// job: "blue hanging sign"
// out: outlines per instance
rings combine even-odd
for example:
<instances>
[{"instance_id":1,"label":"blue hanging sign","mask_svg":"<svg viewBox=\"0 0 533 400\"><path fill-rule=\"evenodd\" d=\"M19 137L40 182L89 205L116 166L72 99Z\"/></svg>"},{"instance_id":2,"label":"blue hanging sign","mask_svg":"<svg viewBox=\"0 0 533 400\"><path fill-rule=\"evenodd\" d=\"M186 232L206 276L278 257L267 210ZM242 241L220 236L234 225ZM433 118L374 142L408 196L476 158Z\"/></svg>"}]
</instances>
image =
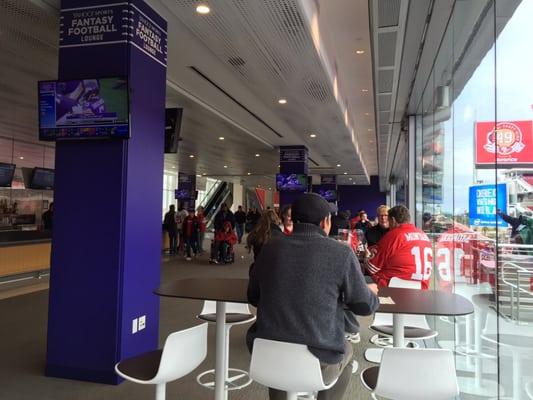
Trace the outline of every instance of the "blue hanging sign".
<instances>
[{"instance_id":1,"label":"blue hanging sign","mask_svg":"<svg viewBox=\"0 0 533 400\"><path fill-rule=\"evenodd\" d=\"M505 183L501 184L481 185L471 186L469 190L469 223L471 226L494 227L507 227L507 223L495 215L498 208L505 212L507 211L507 187Z\"/></svg>"}]
</instances>

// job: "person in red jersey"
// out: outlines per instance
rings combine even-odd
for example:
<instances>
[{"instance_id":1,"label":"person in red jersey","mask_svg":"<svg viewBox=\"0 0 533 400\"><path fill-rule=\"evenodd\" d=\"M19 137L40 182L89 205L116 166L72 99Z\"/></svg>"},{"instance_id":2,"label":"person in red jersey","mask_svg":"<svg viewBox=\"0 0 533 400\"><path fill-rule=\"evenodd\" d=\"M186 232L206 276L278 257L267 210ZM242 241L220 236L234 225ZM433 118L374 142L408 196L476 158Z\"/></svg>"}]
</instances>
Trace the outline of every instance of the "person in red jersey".
<instances>
[{"instance_id":1,"label":"person in red jersey","mask_svg":"<svg viewBox=\"0 0 533 400\"><path fill-rule=\"evenodd\" d=\"M370 249L370 256L366 264L366 268L373 281L380 286L388 286L390 279L394 277L406 280L422 281L422 289L428 289L432 266L433 255L431 242L426 234L411 223L409 210L403 204L392 208L388 212L390 230L375 246Z\"/></svg>"}]
</instances>

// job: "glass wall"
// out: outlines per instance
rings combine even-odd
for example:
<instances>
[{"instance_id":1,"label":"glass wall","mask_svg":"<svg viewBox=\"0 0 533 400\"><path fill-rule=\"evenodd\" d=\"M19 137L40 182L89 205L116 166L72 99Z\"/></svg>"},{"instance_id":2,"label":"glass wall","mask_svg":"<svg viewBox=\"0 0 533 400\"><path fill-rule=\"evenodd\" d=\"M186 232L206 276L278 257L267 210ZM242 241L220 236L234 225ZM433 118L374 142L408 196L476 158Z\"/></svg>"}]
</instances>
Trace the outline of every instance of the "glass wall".
<instances>
[{"instance_id":1,"label":"glass wall","mask_svg":"<svg viewBox=\"0 0 533 400\"><path fill-rule=\"evenodd\" d=\"M0 230L32 230L41 228L41 216L53 200L53 190L36 190L28 188L32 172L35 167L54 169L55 147L48 145L38 144L15 140L11 138L0 137L0 163L16 165L13 179L10 186L0 187Z\"/></svg>"},{"instance_id":2,"label":"glass wall","mask_svg":"<svg viewBox=\"0 0 533 400\"><path fill-rule=\"evenodd\" d=\"M416 170L415 183L416 222L432 237L434 248L434 262L433 287L438 290L452 291L470 299L475 307L474 315L455 319L439 318L434 321L439 333L437 345L454 350L462 399L533 399L533 217L533 75L533 53L529 50L533 31L533 0L471 0L455 2L455 6L416 115Z\"/></svg>"}]
</instances>

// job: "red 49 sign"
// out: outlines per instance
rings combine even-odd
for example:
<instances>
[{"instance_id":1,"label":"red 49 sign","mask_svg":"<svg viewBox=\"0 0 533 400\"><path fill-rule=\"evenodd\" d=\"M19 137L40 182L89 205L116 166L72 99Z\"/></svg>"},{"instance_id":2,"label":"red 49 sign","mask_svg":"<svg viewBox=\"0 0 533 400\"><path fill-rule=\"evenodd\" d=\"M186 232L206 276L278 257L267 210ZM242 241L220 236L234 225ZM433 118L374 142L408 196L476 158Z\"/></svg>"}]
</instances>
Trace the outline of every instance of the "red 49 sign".
<instances>
[{"instance_id":1,"label":"red 49 sign","mask_svg":"<svg viewBox=\"0 0 533 400\"><path fill-rule=\"evenodd\" d=\"M533 166L533 136L532 121L501 121L495 124L494 122L477 122L475 126L475 164L479 167L494 167L495 161L499 166Z\"/></svg>"}]
</instances>

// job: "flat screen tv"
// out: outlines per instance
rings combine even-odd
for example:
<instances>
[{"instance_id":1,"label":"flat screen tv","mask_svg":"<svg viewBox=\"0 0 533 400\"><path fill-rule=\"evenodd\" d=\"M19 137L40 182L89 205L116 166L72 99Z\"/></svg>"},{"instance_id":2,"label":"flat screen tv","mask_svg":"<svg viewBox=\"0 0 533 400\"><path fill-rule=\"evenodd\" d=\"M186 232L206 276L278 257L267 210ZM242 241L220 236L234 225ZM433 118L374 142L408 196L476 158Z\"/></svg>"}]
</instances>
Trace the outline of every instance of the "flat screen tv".
<instances>
[{"instance_id":1,"label":"flat screen tv","mask_svg":"<svg viewBox=\"0 0 533 400\"><path fill-rule=\"evenodd\" d=\"M43 190L54 190L54 176L55 174L53 169L39 168L34 168L31 176L30 185L30 189Z\"/></svg>"},{"instance_id":2,"label":"flat screen tv","mask_svg":"<svg viewBox=\"0 0 533 400\"><path fill-rule=\"evenodd\" d=\"M61 139L114 138L130 138L129 119L128 83L126 77L105 78L61 81L38 81L39 136L40 140L51 141Z\"/></svg>"},{"instance_id":3,"label":"flat screen tv","mask_svg":"<svg viewBox=\"0 0 533 400\"><path fill-rule=\"evenodd\" d=\"M301 174L276 174L276 187L278 191L283 192L305 192L307 189L307 175Z\"/></svg>"},{"instance_id":4,"label":"flat screen tv","mask_svg":"<svg viewBox=\"0 0 533 400\"><path fill-rule=\"evenodd\" d=\"M187 189L179 189L175 190L175 199L180 200L191 200L195 198L195 191L191 192L191 190Z\"/></svg>"},{"instance_id":5,"label":"flat screen tv","mask_svg":"<svg viewBox=\"0 0 533 400\"><path fill-rule=\"evenodd\" d=\"M330 190L320 189L318 192L319 195L329 202L336 202L337 200L337 191L335 190Z\"/></svg>"},{"instance_id":6,"label":"flat screen tv","mask_svg":"<svg viewBox=\"0 0 533 400\"><path fill-rule=\"evenodd\" d=\"M16 166L15 164L4 163L0 163L0 187L11 187L12 182Z\"/></svg>"}]
</instances>

